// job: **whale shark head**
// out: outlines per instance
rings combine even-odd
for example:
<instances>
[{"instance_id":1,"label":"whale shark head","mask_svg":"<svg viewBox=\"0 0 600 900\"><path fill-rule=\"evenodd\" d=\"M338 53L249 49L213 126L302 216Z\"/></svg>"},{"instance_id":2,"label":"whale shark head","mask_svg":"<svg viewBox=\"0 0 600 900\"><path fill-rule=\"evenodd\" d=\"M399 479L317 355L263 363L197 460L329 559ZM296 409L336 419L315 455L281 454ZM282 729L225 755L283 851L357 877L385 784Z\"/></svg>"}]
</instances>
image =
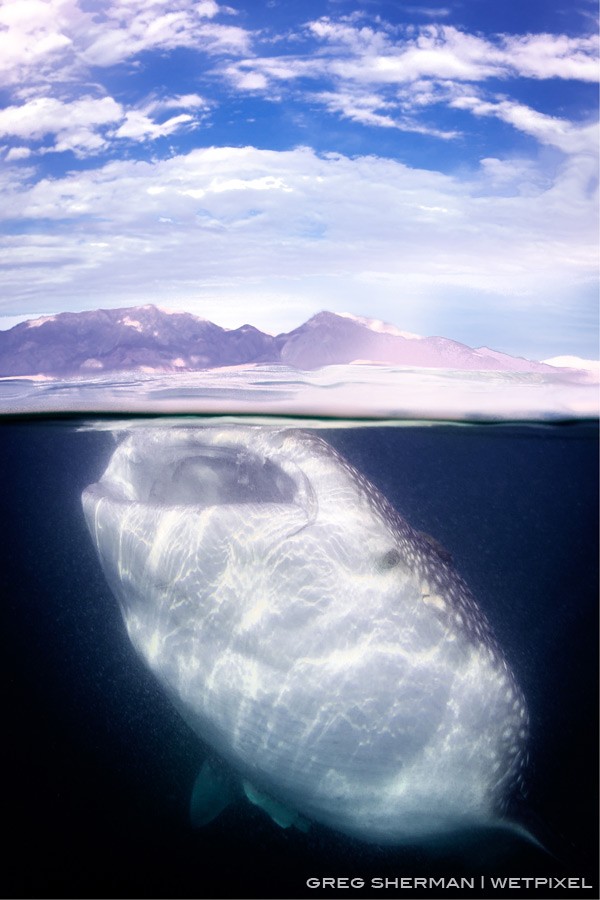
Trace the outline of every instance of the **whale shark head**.
<instances>
[{"instance_id":1,"label":"whale shark head","mask_svg":"<svg viewBox=\"0 0 600 900\"><path fill-rule=\"evenodd\" d=\"M301 817L372 842L407 842L495 821L521 779L526 757L527 713L523 697L485 618L448 555L435 541L413 529L362 474L314 433L257 426L137 429L117 447L102 478L83 492L83 508L105 575L119 602L130 639L188 723L242 783L252 803L296 811Z\"/></svg>"}]
</instances>

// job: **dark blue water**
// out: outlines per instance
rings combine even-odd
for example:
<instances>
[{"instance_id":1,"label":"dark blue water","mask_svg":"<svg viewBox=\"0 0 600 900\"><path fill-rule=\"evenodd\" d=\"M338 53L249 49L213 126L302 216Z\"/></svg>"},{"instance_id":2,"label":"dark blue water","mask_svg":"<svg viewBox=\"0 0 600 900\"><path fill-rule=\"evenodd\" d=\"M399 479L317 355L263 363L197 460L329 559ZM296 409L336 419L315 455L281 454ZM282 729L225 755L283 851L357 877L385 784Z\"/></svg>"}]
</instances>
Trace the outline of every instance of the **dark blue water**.
<instances>
[{"instance_id":1,"label":"dark blue water","mask_svg":"<svg viewBox=\"0 0 600 900\"><path fill-rule=\"evenodd\" d=\"M493 626L528 701L532 722L528 800L516 813L550 852L507 834L464 835L439 847L385 848L367 845L314 825L307 834L279 829L259 809L240 802L203 830L190 829L187 811L191 788L204 756L204 748L179 718L129 644L116 603L106 585L84 523L79 498L84 487L99 478L115 445L109 432L78 432L76 420L4 421L0 446L2 473L3 755L2 804L5 838L2 873L5 897L303 897L310 896L597 897L597 725L598 444L596 425L448 425L322 430L323 434L379 487L413 525L432 535L447 548ZM475 877L474 888L371 890L371 877ZM548 886L492 889L490 876L578 878L593 888ZM325 890L306 886L309 876L362 878L366 887Z\"/></svg>"}]
</instances>

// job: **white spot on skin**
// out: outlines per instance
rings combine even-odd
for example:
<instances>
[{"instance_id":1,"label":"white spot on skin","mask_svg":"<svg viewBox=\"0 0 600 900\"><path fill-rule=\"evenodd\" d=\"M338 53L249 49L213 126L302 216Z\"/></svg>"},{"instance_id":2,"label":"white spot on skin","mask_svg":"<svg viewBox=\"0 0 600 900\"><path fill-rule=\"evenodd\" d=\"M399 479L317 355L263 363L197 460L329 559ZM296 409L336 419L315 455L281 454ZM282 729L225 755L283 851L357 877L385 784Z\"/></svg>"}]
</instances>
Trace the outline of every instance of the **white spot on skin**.
<instances>
[{"instance_id":1,"label":"white spot on skin","mask_svg":"<svg viewBox=\"0 0 600 900\"><path fill-rule=\"evenodd\" d=\"M422 599L425 604L441 611L444 611L446 608L446 604L443 598L435 593L431 595L424 595Z\"/></svg>"}]
</instances>

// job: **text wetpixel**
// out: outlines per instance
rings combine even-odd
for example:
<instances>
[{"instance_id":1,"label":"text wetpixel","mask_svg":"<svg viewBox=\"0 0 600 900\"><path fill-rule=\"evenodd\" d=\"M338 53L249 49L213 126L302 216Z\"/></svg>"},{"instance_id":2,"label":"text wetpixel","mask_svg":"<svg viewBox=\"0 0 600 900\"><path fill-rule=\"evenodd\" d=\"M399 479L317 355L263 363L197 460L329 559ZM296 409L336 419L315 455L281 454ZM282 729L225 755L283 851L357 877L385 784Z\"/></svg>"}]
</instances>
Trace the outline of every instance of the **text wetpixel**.
<instances>
[{"instance_id":1,"label":"text wetpixel","mask_svg":"<svg viewBox=\"0 0 600 900\"><path fill-rule=\"evenodd\" d=\"M565 889L592 889L593 885L587 882L585 877L572 876L566 877L550 876L546 877L534 876L482 876L477 877L417 877L409 876L387 877L373 877L368 881L360 877L312 877L306 880L307 888L359 889L366 886L372 889L386 889L407 890L420 888L441 890L450 889L467 889L484 888L517 890L524 889L548 890Z\"/></svg>"}]
</instances>

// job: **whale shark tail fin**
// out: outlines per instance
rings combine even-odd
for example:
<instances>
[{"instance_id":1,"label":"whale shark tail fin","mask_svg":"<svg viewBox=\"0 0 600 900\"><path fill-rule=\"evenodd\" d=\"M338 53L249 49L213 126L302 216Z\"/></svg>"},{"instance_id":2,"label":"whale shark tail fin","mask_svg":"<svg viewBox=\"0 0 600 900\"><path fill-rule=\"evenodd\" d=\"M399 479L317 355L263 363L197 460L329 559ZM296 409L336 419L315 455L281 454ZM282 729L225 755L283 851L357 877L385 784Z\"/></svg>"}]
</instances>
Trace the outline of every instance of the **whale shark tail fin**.
<instances>
[{"instance_id":1,"label":"whale shark tail fin","mask_svg":"<svg viewBox=\"0 0 600 900\"><path fill-rule=\"evenodd\" d=\"M460 827L432 836L425 846L436 866L447 859L480 873L492 873L500 869L509 861L511 865L522 864L526 866L531 864L548 863L555 856L546 847L534 832L517 821L504 819L489 819L465 823Z\"/></svg>"},{"instance_id":2,"label":"whale shark tail fin","mask_svg":"<svg viewBox=\"0 0 600 900\"><path fill-rule=\"evenodd\" d=\"M205 760L193 786L190 802L190 820L193 827L203 827L215 819L238 795L227 773L220 771L218 767Z\"/></svg>"},{"instance_id":3,"label":"whale shark tail fin","mask_svg":"<svg viewBox=\"0 0 600 900\"><path fill-rule=\"evenodd\" d=\"M578 861L577 847L568 840L557 822L549 822L536 810L529 807L519 811L519 823L508 823L521 838L533 845L545 855L555 861L567 865L577 865Z\"/></svg>"}]
</instances>

